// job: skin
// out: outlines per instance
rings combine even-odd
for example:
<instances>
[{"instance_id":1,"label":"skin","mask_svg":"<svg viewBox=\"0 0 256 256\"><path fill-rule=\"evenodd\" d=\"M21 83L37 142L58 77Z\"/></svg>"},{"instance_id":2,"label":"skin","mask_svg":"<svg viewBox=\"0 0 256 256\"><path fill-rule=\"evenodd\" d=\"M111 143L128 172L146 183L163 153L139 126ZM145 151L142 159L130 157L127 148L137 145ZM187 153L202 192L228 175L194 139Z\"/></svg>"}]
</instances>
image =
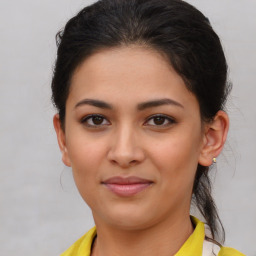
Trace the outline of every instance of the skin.
<instances>
[{"instance_id":1,"label":"skin","mask_svg":"<svg viewBox=\"0 0 256 256\"><path fill-rule=\"evenodd\" d=\"M54 124L64 163L72 168L75 181L78 189L82 197L91 209L97 228L97 237L92 254L97 256L134 255L174 255L193 232L193 228L189 215L191 198L194 179L198 163L205 166L211 165L212 159L220 153L226 139L228 128L228 118L224 111L219 111L212 123L205 123L201 122L199 105L197 99L186 87L182 79L169 64L164 56L153 50L137 46L132 46L103 50L94 54L83 62L76 70L71 81L71 89L66 103L65 132L61 128L58 114L54 115ZM150 185L141 191L131 196L119 196L103 184L106 180L115 176L124 177L135 176L150 181ZM111 106L111 108L103 108L103 104L96 104L87 99L101 101ZM146 103L165 99L157 107ZM93 119L88 115L101 115ZM162 115L157 120L156 115ZM166 104L166 99L171 101Z\"/></svg>"}]
</instances>

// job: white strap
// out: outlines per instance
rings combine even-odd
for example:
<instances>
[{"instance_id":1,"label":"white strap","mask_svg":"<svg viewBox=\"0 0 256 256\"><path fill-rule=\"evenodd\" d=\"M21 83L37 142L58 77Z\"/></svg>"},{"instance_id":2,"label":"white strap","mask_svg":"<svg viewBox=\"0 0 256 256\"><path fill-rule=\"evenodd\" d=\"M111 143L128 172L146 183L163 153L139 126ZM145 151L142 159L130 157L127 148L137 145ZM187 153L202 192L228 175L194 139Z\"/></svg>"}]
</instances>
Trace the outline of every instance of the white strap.
<instances>
[{"instance_id":1,"label":"white strap","mask_svg":"<svg viewBox=\"0 0 256 256\"><path fill-rule=\"evenodd\" d=\"M203 245L203 251L202 256L217 256L220 250L220 247L214 243L210 241L204 240ZM205 234L207 237L211 237L211 234L209 226L207 224L203 225L205 226Z\"/></svg>"},{"instance_id":2,"label":"white strap","mask_svg":"<svg viewBox=\"0 0 256 256\"><path fill-rule=\"evenodd\" d=\"M203 251L202 256L217 256L220 250L220 247L212 242L205 240L204 239L203 246Z\"/></svg>"}]
</instances>

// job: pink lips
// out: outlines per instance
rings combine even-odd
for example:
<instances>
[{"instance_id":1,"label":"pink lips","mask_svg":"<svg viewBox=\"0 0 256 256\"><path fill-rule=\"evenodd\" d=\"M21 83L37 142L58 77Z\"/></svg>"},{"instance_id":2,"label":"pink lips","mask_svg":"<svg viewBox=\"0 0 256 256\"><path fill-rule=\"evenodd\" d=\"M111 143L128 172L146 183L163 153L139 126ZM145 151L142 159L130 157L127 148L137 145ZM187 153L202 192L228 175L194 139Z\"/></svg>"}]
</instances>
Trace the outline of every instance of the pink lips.
<instances>
[{"instance_id":1,"label":"pink lips","mask_svg":"<svg viewBox=\"0 0 256 256\"><path fill-rule=\"evenodd\" d=\"M113 177L111 178L106 180L102 182L106 187L114 193L120 196L127 197L132 196L144 190L150 186L153 182L149 180L144 179L137 177L125 177L127 178L119 177Z\"/></svg>"}]
</instances>

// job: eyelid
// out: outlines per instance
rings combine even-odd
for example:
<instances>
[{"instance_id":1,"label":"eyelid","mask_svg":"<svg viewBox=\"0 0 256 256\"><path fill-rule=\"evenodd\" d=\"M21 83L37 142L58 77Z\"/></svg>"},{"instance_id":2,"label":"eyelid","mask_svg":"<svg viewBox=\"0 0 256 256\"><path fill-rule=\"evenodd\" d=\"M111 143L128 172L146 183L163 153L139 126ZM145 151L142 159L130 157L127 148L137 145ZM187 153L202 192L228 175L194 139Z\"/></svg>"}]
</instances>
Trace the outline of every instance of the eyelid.
<instances>
[{"instance_id":1,"label":"eyelid","mask_svg":"<svg viewBox=\"0 0 256 256\"><path fill-rule=\"evenodd\" d=\"M90 114L88 115L87 115L80 120L80 124L81 123L86 126L90 128L102 128L103 126L107 126L111 124L105 116L100 114ZM92 117L100 117L104 119L105 120L107 120L108 124L104 124L94 125L88 124L87 122L90 118L94 118Z\"/></svg>"},{"instance_id":2,"label":"eyelid","mask_svg":"<svg viewBox=\"0 0 256 256\"><path fill-rule=\"evenodd\" d=\"M177 122L176 121L173 117L165 114L155 114L150 116L149 116L146 120L143 125L148 126L159 128L162 128L170 126ZM80 121L80 123L90 128L102 128L102 127L111 125L110 121L103 115L101 114L91 114L84 116ZM107 125L106 123L100 124L90 124L86 121L94 117L100 117L104 120L107 121ZM158 124L160 125L154 124L148 124L150 120L151 120L158 117L160 117L168 121L168 123L166 124Z\"/></svg>"},{"instance_id":3,"label":"eyelid","mask_svg":"<svg viewBox=\"0 0 256 256\"><path fill-rule=\"evenodd\" d=\"M144 125L153 127L157 127L158 128L170 126L175 123L176 123L176 120L172 117L168 115L164 114L154 114L147 118L146 123L145 121ZM151 120L157 117L161 117L166 119L167 121L168 119L168 124L156 125L157 124L153 125L145 124L147 123Z\"/></svg>"}]
</instances>

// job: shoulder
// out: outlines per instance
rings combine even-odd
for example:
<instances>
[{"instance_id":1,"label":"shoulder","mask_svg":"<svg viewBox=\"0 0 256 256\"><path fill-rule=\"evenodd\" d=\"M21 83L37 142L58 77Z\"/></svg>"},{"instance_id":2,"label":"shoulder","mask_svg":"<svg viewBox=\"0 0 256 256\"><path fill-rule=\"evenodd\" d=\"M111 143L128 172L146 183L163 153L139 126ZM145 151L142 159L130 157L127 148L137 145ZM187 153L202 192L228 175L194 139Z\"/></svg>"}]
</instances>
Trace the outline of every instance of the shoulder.
<instances>
[{"instance_id":1,"label":"shoulder","mask_svg":"<svg viewBox=\"0 0 256 256\"><path fill-rule=\"evenodd\" d=\"M88 232L78 240L63 253L59 256L89 256L91 251L91 247L93 240L96 235L96 227L95 227L91 229Z\"/></svg>"},{"instance_id":2,"label":"shoulder","mask_svg":"<svg viewBox=\"0 0 256 256\"><path fill-rule=\"evenodd\" d=\"M232 248L226 247L221 247L220 251L219 252L218 256L245 256L244 254Z\"/></svg>"}]
</instances>

